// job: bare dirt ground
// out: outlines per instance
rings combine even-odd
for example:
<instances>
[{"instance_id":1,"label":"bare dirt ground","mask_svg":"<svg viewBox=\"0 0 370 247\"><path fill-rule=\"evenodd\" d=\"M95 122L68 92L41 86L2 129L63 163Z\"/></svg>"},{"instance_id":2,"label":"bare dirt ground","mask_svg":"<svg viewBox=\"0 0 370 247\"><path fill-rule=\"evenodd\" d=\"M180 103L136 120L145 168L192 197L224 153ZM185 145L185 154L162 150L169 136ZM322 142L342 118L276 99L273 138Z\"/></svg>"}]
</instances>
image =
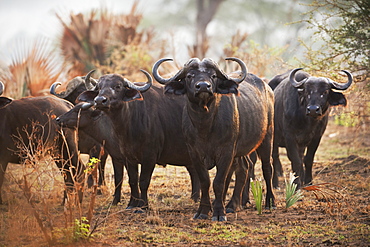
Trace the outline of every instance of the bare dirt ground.
<instances>
[{"instance_id":1,"label":"bare dirt ground","mask_svg":"<svg viewBox=\"0 0 370 247\"><path fill-rule=\"evenodd\" d=\"M111 174L107 174L107 185L102 194L97 196L94 206L94 214L90 230L95 227L92 237L85 241L78 233L70 237L69 232L65 230L69 215L69 209L60 205L62 183L51 185L49 181L42 191L50 191L48 186L57 192L42 193L48 200L47 205L43 204L41 196L35 192L36 201L35 205L45 228L52 228L53 246L370 246L370 137L367 132L334 125L331 123L328 127L316 157L314 168L314 184L330 183L318 187L325 192L315 194L311 191L304 191L304 199L286 210L285 205L285 193L284 182L281 177L281 189L274 190L277 200L277 209L270 211L265 209L261 215L257 214L252 196L252 206L233 214L228 214L228 222L213 222L209 220L193 220L192 217L199 205L190 200L190 180L185 168L170 166L156 168L150 188L150 211L143 213L136 213L125 209L129 198L129 192L126 175L122 203L117 206L110 206L113 188ZM48 246L46 238L35 218L34 210L24 198L21 188L16 185L17 179L14 174L24 173L19 165L9 166L9 174L3 188L5 205L0 206L0 246ZM74 210L85 217L91 193L87 191L81 209ZM281 149L285 175L289 176L290 164ZM256 179L262 179L260 164L256 163Z\"/></svg>"}]
</instances>

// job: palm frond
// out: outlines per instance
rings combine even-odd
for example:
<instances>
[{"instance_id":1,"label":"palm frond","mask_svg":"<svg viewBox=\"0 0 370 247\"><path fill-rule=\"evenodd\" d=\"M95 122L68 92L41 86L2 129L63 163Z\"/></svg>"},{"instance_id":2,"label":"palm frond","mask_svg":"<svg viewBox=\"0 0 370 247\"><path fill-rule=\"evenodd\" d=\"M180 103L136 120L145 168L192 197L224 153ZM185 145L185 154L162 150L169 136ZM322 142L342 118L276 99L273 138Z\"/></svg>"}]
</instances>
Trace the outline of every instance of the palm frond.
<instances>
[{"instance_id":1,"label":"palm frond","mask_svg":"<svg viewBox=\"0 0 370 247\"><path fill-rule=\"evenodd\" d=\"M48 40L44 38L39 38L31 45L25 41L18 41L19 43L11 59L11 63L8 67L9 73L1 77L5 85L5 94L10 97L19 98L30 95L35 96L44 94L49 88L51 83L57 80L60 74L60 70L58 58L51 48Z\"/></svg>"}]
</instances>

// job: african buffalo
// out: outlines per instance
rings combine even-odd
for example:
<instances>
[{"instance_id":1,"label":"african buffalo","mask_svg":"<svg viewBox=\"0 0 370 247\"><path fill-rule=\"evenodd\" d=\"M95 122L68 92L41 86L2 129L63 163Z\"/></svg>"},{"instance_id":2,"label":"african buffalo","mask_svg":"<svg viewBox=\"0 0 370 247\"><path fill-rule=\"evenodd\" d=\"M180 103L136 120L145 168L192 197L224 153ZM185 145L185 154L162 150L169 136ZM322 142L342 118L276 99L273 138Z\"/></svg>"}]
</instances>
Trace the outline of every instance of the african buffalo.
<instances>
[{"instance_id":1,"label":"african buffalo","mask_svg":"<svg viewBox=\"0 0 370 247\"><path fill-rule=\"evenodd\" d=\"M271 179L272 175L271 156L273 132L273 93L270 87L255 75L248 73L244 62L236 58L226 58L238 63L243 71L239 73L233 73L233 76L240 75L236 78L228 75L221 70L216 62L207 58L201 61L197 58L192 58L172 78L164 79L158 73L158 68L164 62L173 60L164 58L157 61L153 67L153 75L156 80L165 85L165 94L173 94L179 97L186 95L187 99L183 109L178 109L179 113L170 112L173 115L182 113L182 129L191 159L196 169L201 182L201 190L202 194L200 204L194 218L199 219L208 218L208 213L213 209L213 215L212 220L222 221L226 220L225 212L224 199L227 187L225 183L234 159L239 159L250 154L256 150L262 162L263 173L267 186L266 207L274 207L275 205ZM208 170L216 165L217 171L213 183L213 190L215 194L215 201L211 203L209 194L210 186L210 179ZM247 178L244 174L244 183Z\"/></svg>"},{"instance_id":2,"label":"african buffalo","mask_svg":"<svg viewBox=\"0 0 370 247\"><path fill-rule=\"evenodd\" d=\"M196 201L199 197L199 180L195 170L191 164L183 136L181 130L181 110L185 101L178 97L163 97L163 87L155 85L152 86L152 78L148 72L143 71L149 81L143 85L139 85L139 83L133 83L117 74L111 74L100 76L97 86L83 93L79 97L80 101L89 102L85 105L94 105L98 110L102 110L111 120L114 131L117 136L122 153L127 161L126 167L128 172L131 197L127 208L140 207L144 208L148 207L148 199L147 192L150 182L152 174L156 164L166 165L167 164L185 166L188 170L192 183L192 198ZM138 176L138 164L141 164L140 183ZM138 186L138 182L140 187L140 192Z\"/></svg>"},{"instance_id":3,"label":"african buffalo","mask_svg":"<svg viewBox=\"0 0 370 247\"><path fill-rule=\"evenodd\" d=\"M279 147L285 147L294 173L298 177L295 181L297 188L312 182L312 167L315 154L327 125L331 106L342 105L346 105L347 101L345 97L342 93L333 91L333 90L346 90L351 84L353 79L351 74L346 71L342 71L348 76L348 82L344 83L338 83L324 77L314 77L306 73L299 72L303 68L298 68L274 77L269 83L274 88L275 102L275 116L274 120L275 128L275 132L273 146L273 162L274 170L273 183L274 187L278 187L278 176L282 174L282 169L279 157Z\"/></svg>"},{"instance_id":4,"label":"african buffalo","mask_svg":"<svg viewBox=\"0 0 370 247\"><path fill-rule=\"evenodd\" d=\"M84 166L79 159L76 144L75 135L72 130L63 128L63 136L60 128L53 118L70 110L72 106L68 101L52 96L41 96L39 97L26 97L16 100L5 97L0 97L0 115L2 115L0 137L0 204L2 204L1 189L4 180L4 176L8 163L16 163L21 164L23 160L29 158L24 155L30 155L32 151L26 154L22 153L22 147L29 147L35 145L35 148L50 148L51 154L55 157L59 157L55 161L57 165L65 175L64 177L67 189L73 187L75 180L83 185L84 175ZM82 200L82 186L78 188L80 200ZM0 81L0 96L3 92L4 86ZM41 142L42 147L38 146Z\"/></svg>"},{"instance_id":5,"label":"african buffalo","mask_svg":"<svg viewBox=\"0 0 370 247\"><path fill-rule=\"evenodd\" d=\"M92 136L87 132L83 131L78 133L78 143L79 151L85 154L89 154L89 159L94 157L99 158L100 162L98 167L99 173L98 185L100 186L105 184L105 175L104 171L108 154L109 153L105 152L101 142L97 142L94 138L95 132ZM58 97L66 100L70 102L75 105L77 97L83 92L86 91L85 78L91 76L92 70L85 76L79 76L74 78L70 81L68 83L65 91L58 93L56 92L56 88L62 83L56 82L51 85L50 89L50 93ZM89 176L87 181L90 188L93 183L93 179L92 176ZM120 163L117 167L122 166Z\"/></svg>"},{"instance_id":6,"label":"african buffalo","mask_svg":"<svg viewBox=\"0 0 370 247\"><path fill-rule=\"evenodd\" d=\"M112 124L110 118L105 115L102 111L96 110L90 107L85 110L83 102L77 104L69 111L59 116L56 120L60 125L69 128L78 128L79 138L84 135L92 137L97 142L102 144L104 150L108 152L112 159L114 172L115 188L114 198L112 204L116 205L120 202L121 196L121 190L123 179L123 174L125 159L122 154L118 145L119 141L114 133Z\"/></svg>"}]
</instances>

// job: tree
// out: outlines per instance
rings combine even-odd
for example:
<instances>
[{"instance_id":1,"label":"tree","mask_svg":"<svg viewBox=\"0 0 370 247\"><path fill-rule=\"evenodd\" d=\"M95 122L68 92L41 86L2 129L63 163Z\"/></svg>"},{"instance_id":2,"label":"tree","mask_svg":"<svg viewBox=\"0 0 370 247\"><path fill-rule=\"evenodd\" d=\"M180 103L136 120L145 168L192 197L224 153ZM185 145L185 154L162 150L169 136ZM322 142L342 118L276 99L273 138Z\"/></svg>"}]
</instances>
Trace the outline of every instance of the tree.
<instances>
[{"instance_id":1,"label":"tree","mask_svg":"<svg viewBox=\"0 0 370 247\"><path fill-rule=\"evenodd\" d=\"M308 66L315 70L322 70L326 71L329 69L347 69L351 71L363 81L370 77L370 0L356 0L352 1L344 0L323 0L321 1L315 1L307 6L311 7L308 18L304 22L308 23L310 28L317 28L315 34L318 39L315 42L322 41L318 48L319 49L306 46L308 49L307 55L310 64Z\"/></svg>"},{"instance_id":2,"label":"tree","mask_svg":"<svg viewBox=\"0 0 370 247\"><path fill-rule=\"evenodd\" d=\"M193 47L193 51L188 52L193 53L192 56L202 58L204 58L208 49L208 37L206 31L207 26L211 21L215 15L220 5L224 0L197 0L196 2L197 6L196 27L195 43Z\"/></svg>"},{"instance_id":3,"label":"tree","mask_svg":"<svg viewBox=\"0 0 370 247\"><path fill-rule=\"evenodd\" d=\"M315 29L316 44L321 43L317 46L307 46L307 53L308 63L304 64L305 67L328 74L331 69L337 71L330 76L334 77L338 75L337 70L346 69L352 72L357 82L356 84L351 87L351 93L348 97L349 104L347 108L336 112L335 118L337 123L347 126L360 126L364 133L358 135L367 137L368 133L367 130L370 123L369 113L370 109L369 101L370 79L370 0L320 0L308 5L311 9L309 12L308 19L303 21L309 24L309 27Z\"/></svg>"}]
</instances>

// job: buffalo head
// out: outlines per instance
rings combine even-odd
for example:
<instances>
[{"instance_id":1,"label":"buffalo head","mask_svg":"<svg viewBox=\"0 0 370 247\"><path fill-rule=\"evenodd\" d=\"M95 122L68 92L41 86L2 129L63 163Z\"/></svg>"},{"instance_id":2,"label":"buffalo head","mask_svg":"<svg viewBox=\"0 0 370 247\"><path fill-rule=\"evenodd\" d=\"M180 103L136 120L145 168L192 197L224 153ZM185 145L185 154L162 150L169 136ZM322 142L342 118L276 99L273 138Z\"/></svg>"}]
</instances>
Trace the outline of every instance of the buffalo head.
<instances>
[{"instance_id":1,"label":"buffalo head","mask_svg":"<svg viewBox=\"0 0 370 247\"><path fill-rule=\"evenodd\" d=\"M86 84L89 83L88 87L94 87L97 83L96 79L91 78L91 74L96 70L92 70L85 76L79 76L74 78L70 81L68 83L65 91L58 93L56 93L56 88L62 84L60 82L56 82L51 85L50 89L50 93L60 98L62 98L74 104L78 96L83 92L87 90L87 88ZM88 82L85 82L86 78L89 78Z\"/></svg>"},{"instance_id":2,"label":"buffalo head","mask_svg":"<svg viewBox=\"0 0 370 247\"><path fill-rule=\"evenodd\" d=\"M329 106L342 105L346 106L347 102L345 96L339 92L335 92L331 89L340 90L346 90L351 84L353 80L351 73L347 71L343 70L343 71L347 76L349 80L345 83L339 83L335 82L328 78L322 77L308 77L298 82L296 81L295 76L296 72L303 68L298 68L291 71L289 77L290 82L293 87L297 88L299 99L300 104L305 107L306 115L313 117L319 117L325 115L329 107Z\"/></svg>"},{"instance_id":3,"label":"buffalo head","mask_svg":"<svg viewBox=\"0 0 370 247\"><path fill-rule=\"evenodd\" d=\"M194 103L201 105L207 110L207 104L212 100L215 93L224 94L238 94L238 84L244 80L247 74L246 65L240 59L234 58L226 58L226 60L231 60L236 62L240 65L242 72L238 73L239 77L235 78L223 72L220 68L218 64L211 59L207 58L201 61L197 58L193 58L188 61L180 71L178 71L176 75L168 79L163 78L158 74L158 69L161 64L166 61L172 61L172 59L163 58L157 61L153 67L153 76L158 82L165 85L165 93L182 94L186 94L189 100Z\"/></svg>"},{"instance_id":4,"label":"buffalo head","mask_svg":"<svg viewBox=\"0 0 370 247\"><path fill-rule=\"evenodd\" d=\"M77 129L77 127L81 128L85 128L89 126L92 122L98 120L101 116L103 114L101 111L97 110L93 107L87 107L86 103L81 102L77 104L69 111L56 118L57 123L61 126L74 129Z\"/></svg>"},{"instance_id":5,"label":"buffalo head","mask_svg":"<svg viewBox=\"0 0 370 247\"><path fill-rule=\"evenodd\" d=\"M142 85L144 83L136 83L131 82L125 78L121 75L115 74L110 74L101 76L95 86L89 82L89 77L86 77L86 87L90 90L83 93L78 97L78 101L89 102L82 107L86 108L93 105L94 105L99 109L109 108L120 104L124 102L135 100L142 100L142 96L141 93L147 91L151 87L152 83L152 79L149 73L143 70L141 70L147 78L147 82Z\"/></svg>"}]
</instances>

